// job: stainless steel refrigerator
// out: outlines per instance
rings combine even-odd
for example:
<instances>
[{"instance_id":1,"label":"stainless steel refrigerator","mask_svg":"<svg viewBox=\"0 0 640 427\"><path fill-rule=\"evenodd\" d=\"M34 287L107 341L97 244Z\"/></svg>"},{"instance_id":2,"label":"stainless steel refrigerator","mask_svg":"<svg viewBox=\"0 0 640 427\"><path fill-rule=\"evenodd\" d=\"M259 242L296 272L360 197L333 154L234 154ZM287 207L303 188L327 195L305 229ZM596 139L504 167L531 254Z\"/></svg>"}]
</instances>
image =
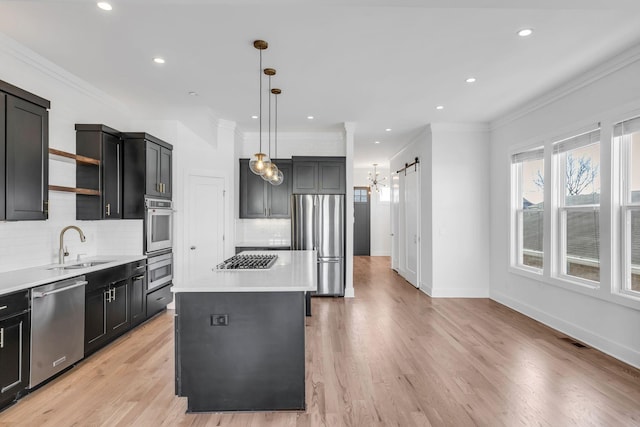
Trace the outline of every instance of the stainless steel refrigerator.
<instances>
[{"instance_id":1,"label":"stainless steel refrigerator","mask_svg":"<svg viewBox=\"0 0 640 427\"><path fill-rule=\"evenodd\" d=\"M344 260L345 244L345 195L292 195L292 250L318 250L318 291L313 295L334 296L344 296L345 278L345 264Z\"/></svg>"}]
</instances>

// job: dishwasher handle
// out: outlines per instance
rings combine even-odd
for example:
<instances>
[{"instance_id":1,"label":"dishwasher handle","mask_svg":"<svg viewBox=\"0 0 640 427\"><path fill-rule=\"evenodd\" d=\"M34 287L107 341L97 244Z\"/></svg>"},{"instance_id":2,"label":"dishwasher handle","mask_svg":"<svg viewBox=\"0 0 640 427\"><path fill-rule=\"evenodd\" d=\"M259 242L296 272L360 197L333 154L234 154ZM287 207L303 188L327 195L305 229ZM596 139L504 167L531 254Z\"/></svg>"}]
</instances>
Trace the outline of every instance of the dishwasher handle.
<instances>
[{"instance_id":1,"label":"dishwasher handle","mask_svg":"<svg viewBox=\"0 0 640 427\"><path fill-rule=\"evenodd\" d=\"M67 291L74 288L87 285L89 281L79 281L69 286L53 290L53 291L40 292L38 291L32 291L32 298L42 298L48 296L46 295L51 295L62 292Z\"/></svg>"}]
</instances>

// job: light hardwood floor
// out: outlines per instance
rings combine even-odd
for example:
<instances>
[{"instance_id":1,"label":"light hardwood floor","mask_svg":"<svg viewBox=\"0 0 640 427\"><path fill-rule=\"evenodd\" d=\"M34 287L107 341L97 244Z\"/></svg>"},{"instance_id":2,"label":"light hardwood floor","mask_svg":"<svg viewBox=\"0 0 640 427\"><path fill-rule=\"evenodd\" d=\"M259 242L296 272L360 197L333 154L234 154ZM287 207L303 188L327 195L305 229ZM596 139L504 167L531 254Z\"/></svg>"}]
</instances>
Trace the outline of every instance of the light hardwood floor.
<instances>
[{"instance_id":1,"label":"light hardwood floor","mask_svg":"<svg viewBox=\"0 0 640 427\"><path fill-rule=\"evenodd\" d=\"M640 371L592 349L580 349L562 340L562 335L495 302L484 299L431 299L405 282L389 268L389 259L384 257L355 257L355 299L313 298L313 317L307 320L307 412L300 413L185 414L186 400L174 396L174 386L172 312L161 315L80 363L77 367L26 397L0 414L0 426L284 426L515 426L524 425L563 426L640 426Z\"/></svg>"}]
</instances>

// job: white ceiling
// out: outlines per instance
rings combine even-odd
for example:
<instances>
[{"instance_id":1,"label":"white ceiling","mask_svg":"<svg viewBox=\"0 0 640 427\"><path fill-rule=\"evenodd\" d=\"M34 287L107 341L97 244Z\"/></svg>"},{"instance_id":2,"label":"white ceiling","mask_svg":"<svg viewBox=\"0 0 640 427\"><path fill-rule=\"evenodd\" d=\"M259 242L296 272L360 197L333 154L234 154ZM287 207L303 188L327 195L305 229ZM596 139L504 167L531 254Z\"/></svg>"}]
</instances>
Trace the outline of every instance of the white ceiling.
<instances>
[{"instance_id":1,"label":"white ceiling","mask_svg":"<svg viewBox=\"0 0 640 427\"><path fill-rule=\"evenodd\" d=\"M178 118L199 109L236 122L241 131L257 131L258 121L249 117L258 113L258 51L251 46L254 39L269 41L262 65L278 69L272 84L284 90L279 99L279 131L316 131L341 129L344 122L356 123L356 167L387 162L418 129L431 122L488 122L640 41L640 2L636 0L293 0L112 0L113 12L101 11L92 0L0 1L0 31L67 70L150 117ZM535 28L534 36L519 38L515 31L525 27ZM154 56L163 56L167 62L160 66L151 62ZM464 82L469 75L478 78L473 85ZM198 92L198 97L188 96L188 91ZM445 109L437 112L436 105L445 105Z\"/></svg>"}]
</instances>

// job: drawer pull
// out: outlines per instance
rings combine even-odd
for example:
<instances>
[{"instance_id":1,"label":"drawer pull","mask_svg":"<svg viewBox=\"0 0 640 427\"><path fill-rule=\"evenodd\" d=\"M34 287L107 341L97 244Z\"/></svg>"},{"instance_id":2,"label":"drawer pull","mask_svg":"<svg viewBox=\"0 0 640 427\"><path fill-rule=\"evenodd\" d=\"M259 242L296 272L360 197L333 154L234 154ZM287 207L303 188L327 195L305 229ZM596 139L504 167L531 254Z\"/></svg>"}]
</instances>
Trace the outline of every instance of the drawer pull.
<instances>
[{"instance_id":1,"label":"drawer pull","mask_svg":"<svg viewBox=\"0 0 640 427\"><path fill-rule=\"evenodd\" d=\"M156 301L160 301L164 299L165 299L164 295L163 297L157 298Z\"/></svg>"},{"instance_id":2,"label":"drawer pull","mask_svg":"<svg viewBox=\"0 0 640 427\"><path fill-rule=\"evenodd\" d=\"M4 348L4 328L0 328L0 348Z\"/></svg>"},{"instance_id":3,"label":"drawer pull","mask_svg":"<svg viewBox=\"0 0 640 427\"><path fill-rule=\"evenodd\" d=\"M3 310L8 308L8 306L4 305L5 306L0 306L0 310Z\"/></svg>"}]
</instances>

